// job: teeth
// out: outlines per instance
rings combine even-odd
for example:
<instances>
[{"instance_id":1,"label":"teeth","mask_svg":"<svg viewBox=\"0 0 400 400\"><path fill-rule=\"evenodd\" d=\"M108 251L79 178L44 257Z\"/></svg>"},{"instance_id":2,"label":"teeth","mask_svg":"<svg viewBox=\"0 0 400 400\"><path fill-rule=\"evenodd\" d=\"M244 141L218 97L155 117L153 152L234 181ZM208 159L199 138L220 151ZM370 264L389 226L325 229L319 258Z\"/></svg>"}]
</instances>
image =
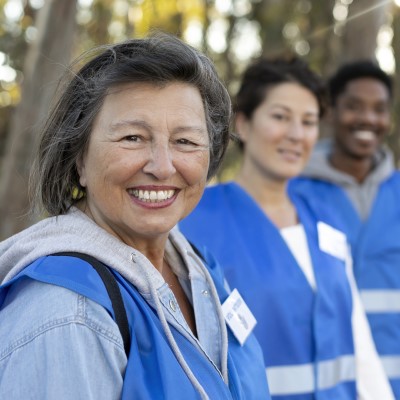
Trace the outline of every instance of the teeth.
<instances>
[{"instance_id":1,"label":"teeth","mask_svg":"<svg viewBox=\"0 0 400 400\"><path fill-rule=\"evenodd\" d=\"M371 141L374 140L375 136L374 132L372 131L364 130L360 130L355 132L354 131L354 136L358 139L367 141Z\"/></svg>"},{"instance_id":2,"label":"teeth","mask_svg":"<svg viewBox=\"0 0 400 400\"><path fill-rule=\"evenodd\" d=\"M129 193L133 195L135 197L143 201L148 202L160 202L169 199L174 195L175 191L175 190L154 191L154 190L150 191L144 190L138 190L134 189L136 190L130 190Z\"/></svg>"}]
</instances>

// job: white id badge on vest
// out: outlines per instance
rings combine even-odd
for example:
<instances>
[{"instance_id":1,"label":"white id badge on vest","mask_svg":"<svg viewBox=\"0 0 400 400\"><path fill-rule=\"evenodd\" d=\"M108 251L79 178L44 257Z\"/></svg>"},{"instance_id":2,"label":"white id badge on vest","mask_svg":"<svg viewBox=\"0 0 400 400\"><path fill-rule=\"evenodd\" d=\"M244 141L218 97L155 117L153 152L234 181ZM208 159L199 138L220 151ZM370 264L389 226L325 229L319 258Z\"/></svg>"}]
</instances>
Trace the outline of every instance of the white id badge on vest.
<instances>
[{"instance_id":1,"label":"white id badge on vest","mask_svg":"<svg viewBox=\"0 0 400 400\"><path fill-rule=\"evenodd\" d=\"M342 232L323 222L319 221L317 224L319 245L320 250L325 252L344 261L347 259L347 253L348 251L346 235Z\"/></svg>"},{"instance_id":2,"label":"white id badge on vest","mask_svg":"<svg viewBox=\"0 0 400 400\"><path fill-rule=\"evenodd\" d=\"M257 322L255 318L250 310L237 290L238 289L234 289L229 296L222 305L222 309L225 319L225 320L232 331L234 335L241 345L243 345L254 328Z\"/></svg>"}]
</instances>

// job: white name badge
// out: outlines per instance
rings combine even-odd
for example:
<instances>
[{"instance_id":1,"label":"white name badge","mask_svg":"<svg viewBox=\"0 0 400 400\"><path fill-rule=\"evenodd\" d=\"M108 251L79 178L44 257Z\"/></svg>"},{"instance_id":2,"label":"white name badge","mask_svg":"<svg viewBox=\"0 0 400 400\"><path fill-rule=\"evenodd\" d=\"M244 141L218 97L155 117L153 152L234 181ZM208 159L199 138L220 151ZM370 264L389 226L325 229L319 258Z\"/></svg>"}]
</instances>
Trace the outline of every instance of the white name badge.
<instances>
[{"instance_id":1,"label":"white name badge","mask_svg":"<svg viewBox=\"0 0 400 400\"><path fill-rule=\"evenodd\" d=\"M318 233L319 246L320 250L325 252L344 261L347 259L348 248L347 243L346 235L342 232L325 223L320 221L317 225Z\"/></svg>"},{"instance_id":2,"label":"white name badge","mask_svg":"<svg viewBox=\"0 0 400 400\"><path fill-rule=\"evenodd\" d=\"M232 331L234 335L241 345L243 345L254 328L257 322L255 318L250 310L237 290L238 289L234 289L224 303L223 302L222 308L225 319L226 322Z\"/></svg>"}]
</instances>

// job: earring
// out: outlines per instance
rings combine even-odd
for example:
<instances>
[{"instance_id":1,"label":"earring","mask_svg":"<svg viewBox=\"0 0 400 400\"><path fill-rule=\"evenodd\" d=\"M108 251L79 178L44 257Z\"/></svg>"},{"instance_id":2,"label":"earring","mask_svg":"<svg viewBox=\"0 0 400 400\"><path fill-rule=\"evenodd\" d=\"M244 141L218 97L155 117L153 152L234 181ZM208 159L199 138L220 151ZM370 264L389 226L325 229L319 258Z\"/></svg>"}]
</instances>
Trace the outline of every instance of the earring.
<instances>
[{"instance_id":1,"label":"earring","mask_svg":"<svg viewBox=\"0 0 400 400\"><path fill-rule=\"evenodd\" d=\"M79 188L76 186L74 186L72 190L72 199L76 201L81 199L86 196L84 195L86 194L84 190L84 189Z\"/></svg>"}]
</instances>

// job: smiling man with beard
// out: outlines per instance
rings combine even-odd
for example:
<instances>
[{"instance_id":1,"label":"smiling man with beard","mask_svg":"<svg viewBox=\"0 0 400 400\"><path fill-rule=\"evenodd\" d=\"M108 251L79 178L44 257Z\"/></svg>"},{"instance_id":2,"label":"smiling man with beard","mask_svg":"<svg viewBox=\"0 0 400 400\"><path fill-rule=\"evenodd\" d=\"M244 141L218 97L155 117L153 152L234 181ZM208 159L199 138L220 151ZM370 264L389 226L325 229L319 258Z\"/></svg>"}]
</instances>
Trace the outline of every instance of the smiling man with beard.
<instances>
[{"instance_id":1,"label":"smiling man with beard","mask_svg":"<svg viewBox=\"0 0 400 400\"><path fill-rule=\"evenodd\" d=\"M354 272L371 328L375 343L397 399L400 399L400 211L400 174L395 169L392 154L383 143L391 124L390 111L392 96L392 83L390 77L371 61L359 61L343 65L329 81L330 103L330 120L333 134L332 138L324 139L318 144L302 177L291 182L290 190L311 199L315 204L330 204L333 208L332 212L341 218L352 247Z\"/></svg>"}]
</instances>

